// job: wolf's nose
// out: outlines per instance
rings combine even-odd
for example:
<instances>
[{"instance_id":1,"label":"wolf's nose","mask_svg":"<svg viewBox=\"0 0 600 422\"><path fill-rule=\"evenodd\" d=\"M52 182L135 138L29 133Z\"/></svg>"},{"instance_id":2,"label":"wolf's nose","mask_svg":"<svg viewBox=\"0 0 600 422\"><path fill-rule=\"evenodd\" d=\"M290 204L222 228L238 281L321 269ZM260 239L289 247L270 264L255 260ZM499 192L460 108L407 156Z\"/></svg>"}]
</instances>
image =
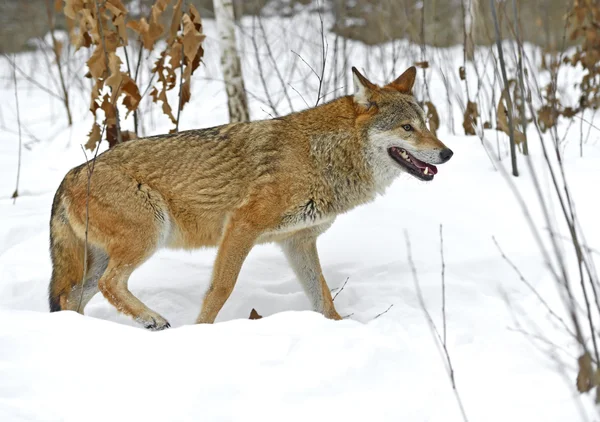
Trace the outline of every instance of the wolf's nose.
<instances>
[{"instance_id":1,"label":"wolf's nose","mask_svg":"<svg viewBox=\"0 0 600 422\"><path fill-rule=\"evenodd\" d=\"M447 148L440 152L440 157L443 161L444 162L448 161L453 155L453 151L451 149Z\"/></svg>"}]
</instances>

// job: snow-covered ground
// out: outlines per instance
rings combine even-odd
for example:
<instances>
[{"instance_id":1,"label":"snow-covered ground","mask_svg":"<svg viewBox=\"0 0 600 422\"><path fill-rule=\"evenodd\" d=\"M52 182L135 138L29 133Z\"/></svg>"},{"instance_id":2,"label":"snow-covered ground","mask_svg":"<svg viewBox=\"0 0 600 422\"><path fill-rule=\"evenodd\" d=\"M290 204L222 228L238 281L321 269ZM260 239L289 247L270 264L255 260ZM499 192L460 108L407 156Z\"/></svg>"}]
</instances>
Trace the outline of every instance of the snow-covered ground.
<instances>
[{"instance_id":1,"label":"snow-covered ground","mask_svg":"<svg viewBox=\"0 0 600 422\"><path fill-rule=\"evenodd\" d=\"M310 311L309 303L280 252L274 245L256 246L246 261L235 289L213 326L193 324L209 281L215 250L161 251L134 273L129 284L136 296L170 320L173 329L150 333L119 313L99 294L88 304L85 317L71 312L48 313L46 291L51 270L48 249L48 225L52 195L67 170L85 160L81 148L91 124L86 95L73 86L74 125L68 128L60 104L20 76L19 97L24 142L19 197L13 204L18 152L16 110L10 66L2 62L0 69L0 416L0 421L381 421L463 421L441 354L418 301L406 244L407 235L426 307L441 333L442 329L442 269L440 251L440 224L444 243L447 346L452 360L458 393L470 421L560 421L599 420L589 397L581 398L574 389L577 348L551 321L543 305L502 258L493 241L493 236L527 279L557 312L564 314L555 286L511 190L476 137L452 136L445 121L438 136L456 153L431 183L421 183L407 176L395 182L384 196L341 217L318 242L322 264L330 289L339 288L349 280L334 302L344 321L334 322ZM579 130L588 131L588 125L572 125L564 142L565 168L589 247L600 249L597 191L600 180L600 133L594 128L579 157ZM219 79L212 23L207 21L206 65L194 79L192 101L182 113L182 129L213 126L227 121L224 89ZM544 228L532 185L520 155L523 176L514 180L537 224ZM44 81L39 52L17 55L17 62ZM244 53L249 90L259 91L261 84L251 63L252 53ZM164 133L170 128L164 116L150 118L148 133ZM265 105L251 96L253 118L267 118ZM434 77L429 82L435 100L443 104L442 82ZM533 160L541 163L536 137L531 131ZM548 357L548 350L559 354L567 364L561 367ZM252 307L265 317L259 320L247 320ZM410 61L406 58L395 65L398 75ZM501 135L503 164L507 166L505 138ZM443 51L461 61L459 48ZM291 95L297 108L305 106L299 95ZM288 51L282 59L283 66L295 56ZM496 132L491 130L485 133L495 146ZM543 186L549 188L549 178L541 171ZM355 46L355 56L360 57L361 46ZM555 344L533 339L534 334Z\"/></svg>"}]
</instances>

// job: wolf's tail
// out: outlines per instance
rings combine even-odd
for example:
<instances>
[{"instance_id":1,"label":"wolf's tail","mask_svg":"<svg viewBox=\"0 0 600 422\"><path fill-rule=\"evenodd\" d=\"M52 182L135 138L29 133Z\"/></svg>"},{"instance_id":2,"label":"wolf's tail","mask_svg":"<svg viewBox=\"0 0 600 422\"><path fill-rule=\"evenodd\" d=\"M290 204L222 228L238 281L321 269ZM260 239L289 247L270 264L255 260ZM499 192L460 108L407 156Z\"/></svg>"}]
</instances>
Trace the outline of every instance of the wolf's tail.
<instances>
[{"instance_id":1,"label":"wolf's tail","mask_svg":"<svg viewBox=\"0 0 600 422\"><path fill-rule=\"evenodd\" d=\"M77 236L69 222L67 211L62 201L65 182L63 182L56 193L54 198L50 222L50 250L52 265L52 274L48 291L50 312L56 312L64 309L67 302L68 295L76 285L82 281L84 268L83 257L85 249L84 241Z\"/></svg>"}]
</instances>

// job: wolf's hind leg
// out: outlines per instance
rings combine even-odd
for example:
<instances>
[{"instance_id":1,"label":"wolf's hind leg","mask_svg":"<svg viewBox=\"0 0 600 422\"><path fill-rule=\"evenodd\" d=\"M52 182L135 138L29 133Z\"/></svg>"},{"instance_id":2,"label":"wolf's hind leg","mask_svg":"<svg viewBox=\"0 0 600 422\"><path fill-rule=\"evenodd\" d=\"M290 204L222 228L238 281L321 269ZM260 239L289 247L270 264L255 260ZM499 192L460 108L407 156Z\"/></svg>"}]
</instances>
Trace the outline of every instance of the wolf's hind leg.
<instances>
[{"instance_id":1,"label":"wolf's hind leg","mask_svg":"<svg viewBox=\"0 0 600 422\"><path fill-rule=\"evenodd\" d=\"M280 244L292 268L297 276L312 304L314 310L320 312L326 317L330 319L338 320L342 319L336 310L334 306L330 290L323 276L316 246L316 237L309 230L308 233L301 232L279 243Z\"/></svg>"},{"instance_id":2,"label":"wolf's hind leg","mask_svg":"<svg viewBox=\"0 0 600 422\"><path fill-rule=\"evenodd\" d=\"M69 293L65 309L76 311L83 314L86 306L93 296L99 292L98 281L106 270L108 263L108 255L99 248L88 244L88 268L85 281L83 287L83 293L81 283L76 284Z\"/></svg>"},{"instance_id":3,"label":"wolf's hind leg","mask_svg":"<svg viewBox=\"0 0 600 422\"><path fill-rule=\"evenodd\" d=\"M121 312L132 317L146 328L152 330L162 330L170 327L168 321L156 312L149 308L129 291L128 286L128 281L129 277L134 270L141 262L135 264L129 263L124 263L111 258L105 272L98 282L99 289L107 300Z\"/></svg>"}]
</instances>

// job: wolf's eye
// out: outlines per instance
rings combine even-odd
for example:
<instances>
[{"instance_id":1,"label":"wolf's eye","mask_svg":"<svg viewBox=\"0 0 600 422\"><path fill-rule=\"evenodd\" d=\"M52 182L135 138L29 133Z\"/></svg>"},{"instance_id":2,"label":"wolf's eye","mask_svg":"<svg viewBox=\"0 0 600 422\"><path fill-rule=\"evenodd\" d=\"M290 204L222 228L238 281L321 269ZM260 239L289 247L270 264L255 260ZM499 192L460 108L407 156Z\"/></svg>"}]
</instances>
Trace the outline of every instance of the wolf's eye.
<instances>
[{"instance_id":1,"label":"wolf's eye","mask_svg":"<svg viewBox=\"0 0 600 422\"><path fill-rule=\"evenodd\" d=\"M412 131L413 129L413 128L410 124L406 124L402 126L405 131Z\"/></svg>"}]
</instances>

